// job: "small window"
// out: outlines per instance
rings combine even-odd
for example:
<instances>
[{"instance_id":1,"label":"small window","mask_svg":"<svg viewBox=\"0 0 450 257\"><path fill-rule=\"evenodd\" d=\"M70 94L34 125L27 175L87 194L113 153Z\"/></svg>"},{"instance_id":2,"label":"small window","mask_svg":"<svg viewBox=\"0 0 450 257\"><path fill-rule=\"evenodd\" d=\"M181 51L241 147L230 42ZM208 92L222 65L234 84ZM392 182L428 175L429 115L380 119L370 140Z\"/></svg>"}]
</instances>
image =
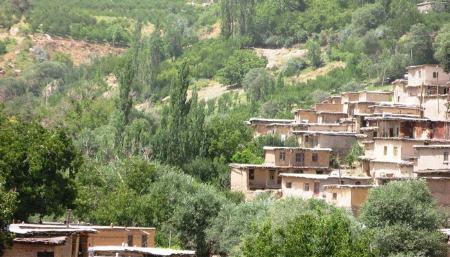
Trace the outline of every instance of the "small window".
<instances>
[{"instance_id":1,"label":"small window","mask_svg":"<svg viewBox=\"0 0 450 257\"><path fill-rule=\"evenodd\" d=\"M400 96L397 97L397 102L400 102Z\"/></svg>"},{"instance_id":2,"label":"small window","mask_svg":"<svg viewBox=\"0 0 450 257\"><path fill-rule=\"evenodd\" d=\"M362 182L359 181L355 182L355 185L361 185L361 183Z\"/></svg>"},{"instance_id":3,"label":"small window","mask_svg":"<svg viewBox=\"0 0 450 257\"><path fill-rule=\"evenodd\" d=\"M249 172L249 180L254 180L255 176L255 170L254 169L250 169Z\"/></svg>"},{"instance_id":4,"label":"small window","mask_svg":"<svg viewBox=\"0 0 450 257\"><path fill-rule=\"evenodd\" d=\"M133 235L128 235L127 242L128 246L131 246L129 247L133 246Z\"/></svg>"},{"instance_id":5,"label":"small window","mask_svg":"<svg viewBox=\"0 0 450 257\"><path fill-rule=\"evenodd\" d=\"M296 158L296 162L299 164L303 164L304 162L304 153L296 153L295 158Z\"/></svg>"},{"instance_id":6,"label":"small window","mask_svg":"<svg viewBox=\"0 0 450 257\"><path fill-rule=\"evenodd\" d=\"M447 152L445 152L443 153L444 163L448 163L448 161L449 153Z\"/></svg>"},{"instance_id":7,"label":"small window","mask_svg":"<svg viewBox=\"0 0 450 257\"><path fill-rule=\"evenodd\" d=\"M292 188L292 182L286 182L286 188Z\"/></svg>"},{"instance_id":8,"label":"small window","mask_svg":"<svg viewBox=\"0 0 450 257\"><path fill-rule=\"evenodd\" d=\"M301 174L305 173L302 171L304 170L295 170L294 173Z\"/></svg>"},{"instance_id":9,"label":"small window","mask_svg":"<svg viewBox=\"0 0 450 257\"><path fill-rule=\"evenodd\" d=\"M304 186L304 191L309 191L310 190L309 187L309 183L305 183Z\"/></svg>"},{"instance_id":10,"label":"small window","mask_svg":"<svg viewBox=\"0 0 450 257\"><path fill-rule=\"evenodd\" d=\"M433 78L436 78L434 79L438 78L439 74L438 72L433 72Z\"/></svg>"},{"instance_id":11,"label":"small window","mask_svg":"<svg viewBox=\"0 0 450 257\"><path fill-rule=\"evenodd\" d=\"M270 170L269 172L270 176L270 180L274 180L275 178L275 170Z\"/></svg>"},{"instance_id":12,"label":"small window","mask_svg":"<svg viewBox=\"0 0 450 257\"><path fill-rule=\"evenodd\" d=\"M308 143L309 141L309 136L305 136L305 143Z\"/></svg>"},{"instance_id":13,"label":"small window","mask_svg":"<svg viewBox=\"0 0 450 257\"><path fill-rule=\"evenodd\" d=\"M398 155L398 147L395 146L393 149L393 155L396 156Z\"/></svg>"},{"instance_id":14,"label":"small window","mask_svg":"<svg viewBox=\"0 0 450 257\"><path fill-rule=\"evenodd\" d=\"M323 172L322 170L318 170L317 169L316 174L320 175L324 173Z\"/></svg>"},{"instance_id":15,"label":"small window","mask_svg":"<svg viewBox=\"0 0 450 257\"><path fill-rule=\"evenodd\" d=\"M284 161L286 156L284 151L281 151L279 154L279 159L282 161Z\"/></svg>"},{"instance_id":16,"label":"small window","mask_svg":"<svg viewBox=\"0 0 450 257\"><path fill-rule=\"evenodd\" d=\"M318 162L318 160L319 158L317 153L313 153L312 156L312 162Z\"/></svg>"},{"instance_id":17,"label":"small window","mask_svg":"<svg viewBox=\"0 0 450 257\"><path fill-rule=\"evenodd\" d=\"M388 147L386 146L384 146L384 155L386 156L388 151Z\"/></svg>"},{"instance_id":18,"label":"small window","mask_svg":"<svg viewBox=\"0 0 450 257\"><path fill-rule=\"evenodd\" d=\"M148 247L148 238L147 234L143 234L141 240L141 246L144 247Z\"/></svg>"},{"instance_id":19,"label":"small window","mask_svg":"<svg viewBox=\"0 0 450 257\"><path fill-rule=\"evenodd\" d=\"M37 257L54 257L54 252L38 252L37 255Z\"/></svg>"},{"instance_id":20,"label":"small window","mask_svg":"<svg viewBox=\"0 0 450 257\"><path fill-rule=\"evenodd\" d=\"M333 196L333 200L337 200L337 193L333 193L332 198Z\"/></svg>"}]
</instances>

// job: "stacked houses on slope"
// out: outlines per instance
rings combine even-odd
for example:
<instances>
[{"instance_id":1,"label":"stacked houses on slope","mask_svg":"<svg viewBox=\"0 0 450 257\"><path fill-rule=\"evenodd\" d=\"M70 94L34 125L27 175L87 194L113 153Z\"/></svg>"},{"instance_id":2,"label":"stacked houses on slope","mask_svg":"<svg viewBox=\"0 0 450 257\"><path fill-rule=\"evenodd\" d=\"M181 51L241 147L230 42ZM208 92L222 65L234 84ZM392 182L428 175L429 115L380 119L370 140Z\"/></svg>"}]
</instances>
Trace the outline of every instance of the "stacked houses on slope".
<instances>
[{"instance_id":1,"label":"stacked houses on slope","mask_svg":"<svg viewBox=\"0 0 450 257\"><path fill-rule=\"evenodd\" d=\"M267 135L278 135L283 140L292 136L296 137L299 147L264 147L265 162L261 164L231 164L231 190L243 192L247 198L252 198L260 192L269 191L282 197L295 196L307 199L316 197L349 209L356 213L366 198L370 188L396 180L421 178L426 180L438 203L446 206L450 205L450 118L449 113L450 97L449 93L450 75L437 65L422 65L409 68L404 80L398 80L393 83L393 92L370 91L354 92L345 92L338 96L332 96L310 109L294 110L294 120L266 119L252 118L246 123L253 128L255 137ZM356 144L360 145L364 150L357 167L345 167L342 162Z\"/></svg>"}]
</instances>

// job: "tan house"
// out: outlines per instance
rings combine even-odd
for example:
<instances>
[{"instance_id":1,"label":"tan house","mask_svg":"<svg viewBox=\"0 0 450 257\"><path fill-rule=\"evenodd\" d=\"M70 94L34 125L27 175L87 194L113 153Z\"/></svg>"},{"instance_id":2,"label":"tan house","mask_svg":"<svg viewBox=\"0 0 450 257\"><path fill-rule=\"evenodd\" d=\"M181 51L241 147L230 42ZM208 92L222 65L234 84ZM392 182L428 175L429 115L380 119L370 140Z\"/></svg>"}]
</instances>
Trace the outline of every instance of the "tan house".
<instances>
[{"instance_id":1,"label":"tan house","mask_svg":"<svg viewBox=\"0 0 450 257\"><path fill-rule=\"evenodd\" d=\"M425 179L430 190L439 205L450 206L450 163L449 161L450 145L416 145L414 147L417 153L417 158L414 172L417 174L418 178Z\"/></svg>"},{"instance_id":2,"label":"tan house","mask_svg":"<svg viewBox=\"0 0 450 257\"><path fill-rule=\"evenodd\" d=\"M338 172L335 171L331 174L306 174L284 173L281 174L282 180L282 197L298 197L305 199L317 198L326 200L327 194L325 190L327 186L334 185L367 185L371 183L372 179L371 177L361 176L349 176L343 175L339 177Z\"/></svg>"},{"instance_id":3,"label":"tan house","mask_svg":"<svg viewBox=\"0 0 450 257\"><path fill-rule=\"evenodd\" d=\"M445 72L439 65L420 65L408 67L407 80L398 80L394 82L394 103L398 103L418 106L424 109L424 116L431 119L444 119L448 118L448 96L449 90L450 74Z\"/></svg>"},{"instance_id":4,"label":"tan house","mask_svg":"<svg viewBox=\"0 0 450 257\"><path fill-rule=\"evenodd\" d=\"M330 170L329 166L331 149L316 148L284 147L265 147L265 164L230 164L231 172L230 178L231 180L231 190L237 192L243 192L247 198L251 198L262 191L278 192L281 188L282 179L280 173L328 174Z\"/></svg>"},{"instance_id":5,"label":"tan house","mask_svg":"<svg viewBox=\"0 0 450 257\"><path fill-rule=\"evenodd\" d=\"M360 209L362 205L367 199L370 189L374 187L373 185L342 185L337 184L333 185L324 185L325 197L325 201L336 206L352 211L353 214L358 215Z\"/></svg>"},{"instance_id":6,"label":"tan house","mask_svg":"<svg viewBox=\"0 0 450 257\"><path fill-rule=\"evenodd\" d=\"M12 248L6 250L4 257L25 257L30 256L37 257L88 257L89 253L89 248L97 246L122 246L145 247L150 248L155 246L155 228L141 227L98 226L79 225L47 224L11 224L9 230L16 235Z\"/></svg>"},{"instance_id":7,"label":"tan house","mask_svg":"<svg viewBox=\"0 0 450 257\"><path fill-rule=\"evenodd\" d=\"M357 134L353 132L348 132L320 131L311 131L294 131L293 134L297 136L298 140L300 146L308 148L327 148L332 149L333 153L342 156L346 156L357 141Z\"/></svg>"},{"instance_id":8,"label":"tan house","mask_svg":"<svg viewBox=\"0 0 450 257\"><path fill-rule=\"evenodd\" d=\"M281 119L270 119L256 118L252 118L245 123L250 126L253 130L255 137L261 136L278 134L283 135L286 137L294 130L296 129L295 124L295 120Z\"/></svg>"},{"instance_id":9,"label":"tan house","mask_svg":"<svg viewBox=\"0 0 450 257\"><path fill-rule=\"evenodd\" d=\"M90 234L96 233L96 230L91 228L76 228L63 226L23 224L11 224L9 227L9 231L13 233L15 236L12 247L5 249L3 257L71 257L88 256L88 248L81 246L80 241L88 238Z\"/></svg>"}]
</instances>

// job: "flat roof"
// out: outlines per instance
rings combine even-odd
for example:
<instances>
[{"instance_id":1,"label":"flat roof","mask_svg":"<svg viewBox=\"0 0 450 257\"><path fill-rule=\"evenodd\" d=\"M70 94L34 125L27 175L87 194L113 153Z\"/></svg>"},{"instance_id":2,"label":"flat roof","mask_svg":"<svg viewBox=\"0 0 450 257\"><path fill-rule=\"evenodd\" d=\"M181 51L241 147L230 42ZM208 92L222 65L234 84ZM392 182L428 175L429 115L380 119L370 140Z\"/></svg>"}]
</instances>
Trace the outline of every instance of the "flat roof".
<instances>
[{"instance_id":1,"label":"flat roof","mask_svg":"<svg viewBox=\"0 0 450 257\"><path fill-rule=\"evenodd\" d=\"M409 115L401 114L403 115L398 115L388 114L390 115L376 116L370 116L365 118L365 120L372 121L384 120L397 121L432 121L429 119L425 118L421 118L416 115Z\"/></svg>"},{"instance_id":2,"label":"flat roof","mask_svg":"<svg viewBox=\"0 0 450 257\"><path fill-rule=\"evenodd\" d=\"M95 233L98 231L91 227L74 226L70 225L68 228L66 225L54 225L32 224L9 224L9 231L15 234L26 235L57 235L77 233Z\"/></svg>"},{"instance_id":3,"label":"flat roof","mask_svg":"<svg viewBox=\"0 0 450 257\"><path fill-rule=\"evenodd\" d=\"M300 169L298 170L305 169L326 170L330 170L330 168L329 167L319 166L279 166L272 164L244 164L232 163L228 165L230 166L228 167L235 168L259 168L278 169Z\"/></svg>"},{"instance_id":4,"label":"flat roof","mask_svg":"<svg viewBox=\"0 0 450 257\"><path fill-rule=\"evenodd\" d=\"M426 170L422 170L414 171L414 173L423 174L427 174L444 173L449 173L450 175L450 169L424 169Z\"/></svg>"},{"instance_id":5,"label":"flat roof","mask_svg":"<svg viewBox=\"0 0 450 257\"><path fill-rule=\"evenodd\" d=\"M373 185L345 185L339 184L335 184L333 185L324 185L324 188L342 189L349 188L362 188L360 189L369 188L373 188L377 186Z\"/></svg>"},{"instance_id":6,"label":"flat roof","mask_svg":"<svg viewBox=\"0 0 450 257\"><path fill-rule=\"evenodd\" d=\"M296 121L293 119L274 119L258 118L251 118L250 117L249 122L263 122L280 123L292 123Z\"/></svg>"},{"instance_id":7,"label":"flat roof","mask_svg":"<svg viewBox=\"0 0 450 257\"><path fill-rule=\"evenodd\" d=\"M281 173L280 176L285 177L297 178L316 179L322 180L329 179L346 179L365 180L369 180L373 179L371 177L363 176L355 176L343 175L339 176L335 174L317 174L289 173Z\"/></svg>"},{"instance_id":8,"label":"flat roof","mask_svg":"<svg viewBox=\"0 0 450 257\"><path fill-rule=\"evenodd\" d=\"M357 133L353 132L335 131L337 132L329 131L294 131L291 133L296 134L322 134L327 135L344 136L352 136L356 137Z\"/></svg>"},{"instance_id":9,"label":"flat roof","mask_svg":"<svg viewBox=\"0 0 450 257\"><path fill-rule=\"evenodd\" d=\"M414 145L413 147L416 149L445 149L450 148L450 144L448 145L437 144L435 145Z\"/></svg>"},{"instance_id":10,"label":"flat roof","mask_svg":"<svg viewBox=\"0 0 450 257\"><path fill-rule=\"evenodd\" d=\"M420 68L425 67L437 67L442 69L443 68L439 65L437 64L423 64L421 65L415 65L406 67L407 70Z\"/></svg>"},{"instance_id":11,"label":"flat roof","mask_svg":"<svg viewBox=\"0 0 450 257\"><path fill-rule=\"evenodd\" d=\"M112 252L133 253L137 253L148 254L154 256L170 256L174 255L179 256L193 256L195 255L195 251L187 250L177 250L161 248L138 247L115 246L97 246L93 247L89 247L88 251L91 252Z\"/></svg>"},{"instance_id":12,"label":"flat roof","mask_svg":"<svg viewBox=\"0 0 450 257\"><path fill-rule=\"evenodd\" d=\"M58 237L15 237L13 240L14 243L25 244L30 244L49 245L62 245L66 243L67 237L68 236L60 236Z\"/></svg>"},{"instance_id":13,"label":"flat roof","mask_svg":"<svg viewBox=\"0 0 450 257\"><path fill-rule=\"evenodd\" d=\"M394 160L380 159L372 159L371 157L363 156L362 156L358 158L362 160L369 160L370 162L381 163L386 163L397 164L401 165L410 166L414 165L414 162L402 160L398 161Z\"/></svg>"},{"instance_id":14,"label":"flat roof","mask_svg":"<svg viewBox=\"0 0 450 257\"><path fill-rule=\"evenodd\" d=\"M266 150L299 150L316 151L327 151L331 152L333 150L330 148L314 148L296 147L286 147L268 146L264 146L263 149Z\"/></svg>"}]
</instances>

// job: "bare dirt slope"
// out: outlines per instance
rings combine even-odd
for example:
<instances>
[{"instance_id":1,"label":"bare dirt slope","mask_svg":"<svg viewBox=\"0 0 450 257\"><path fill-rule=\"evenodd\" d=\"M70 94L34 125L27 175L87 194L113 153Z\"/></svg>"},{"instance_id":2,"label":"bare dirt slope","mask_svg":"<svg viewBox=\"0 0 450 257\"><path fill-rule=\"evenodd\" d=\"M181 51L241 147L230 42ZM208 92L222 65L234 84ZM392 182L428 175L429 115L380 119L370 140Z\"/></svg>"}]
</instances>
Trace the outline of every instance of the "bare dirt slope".
<instances>
[{"instance_id":1,"label":"bare dirt slope","mask_svg":"<svg viewBox=\"0 0 450 257\"><path fill-rule=\"evenodd\" d=\"M289 79L293 82L301 83L306 82L309 80L313 80L317 78L318 76L322 76L327 74L333 70L339 68L344 68L346 63L342 62L331 62L320 68L314 70L302 72L300 75L291 78Z\"/></svg>"},{"instance_id":2,"label":"bare dirt slope","mask_svg":"<svg viewBox=\"0 0 450 257\"><path fill-rule=\"evenodd\" d=\"M47 35L41 34L35 34L31 36L33 45L42 47L49 52L61 52L70 55L75 65L78 65L88 63L94 58L109 55L109 54L116 55L123 53L125 50L124 48L114 47L108 44L90 43L83 41L64 38L58 37L51 37Z\"/></svg>"},{"instance_id":3,"label":"bare dirt slope","mask_svg":"<svg viewBox=\"0 0 450 257\"><path fill-rule=\"evenodd\" d=\"M268 61L267 68L270 69L277 67L280 67L287 63L289 59L294 58L301 58L305 57L307 50L304 49L292 48L268 49L266 48L254 48L254 49L260 56L264 56Z\"/></svg>"}]
</instances>

